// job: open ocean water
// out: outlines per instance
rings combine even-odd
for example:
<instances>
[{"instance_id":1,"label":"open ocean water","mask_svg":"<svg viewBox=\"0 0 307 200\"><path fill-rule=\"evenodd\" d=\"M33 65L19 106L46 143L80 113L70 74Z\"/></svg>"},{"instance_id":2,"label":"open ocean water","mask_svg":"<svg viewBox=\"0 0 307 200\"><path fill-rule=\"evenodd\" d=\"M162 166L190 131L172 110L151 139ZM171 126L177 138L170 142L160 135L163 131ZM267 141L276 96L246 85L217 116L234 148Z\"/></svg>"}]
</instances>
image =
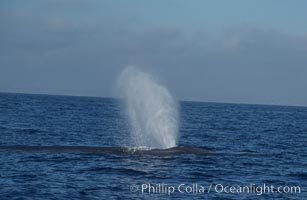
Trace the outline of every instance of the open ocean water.
<instances>
[{"instance_id":1,"label":"open ocean water","mask_svg":"<svg viewBox=\"0 0 307 200\"><path fill-rule=\"evenodd\" d=\"M297 107L188 102L180 102L180 130L179 145L211 148L213 153L205 155L186 155L160 156L125 154L124 155L83 152L62 152L7 150L0 150L0 199L167 199L171 198L184 199L307 199L307 107ZM28 145L33 146L95 146L102 147L125 146L129 145L129 128L119 100L108 98L74 97L64 96L12 94L0 93L0 146ZM250 186L251 192L238 192L239 187ZM263 191L264 186L274 186L274 192ZM290 192L291 186L299 186L300 192ZM278 186L282 186L281 192L276 191ZM151 191L145 189L150 183ZM235 189L230 191L232 185ZM144 188L142 193L142 183Z\"/></svg>"}]
</instances>

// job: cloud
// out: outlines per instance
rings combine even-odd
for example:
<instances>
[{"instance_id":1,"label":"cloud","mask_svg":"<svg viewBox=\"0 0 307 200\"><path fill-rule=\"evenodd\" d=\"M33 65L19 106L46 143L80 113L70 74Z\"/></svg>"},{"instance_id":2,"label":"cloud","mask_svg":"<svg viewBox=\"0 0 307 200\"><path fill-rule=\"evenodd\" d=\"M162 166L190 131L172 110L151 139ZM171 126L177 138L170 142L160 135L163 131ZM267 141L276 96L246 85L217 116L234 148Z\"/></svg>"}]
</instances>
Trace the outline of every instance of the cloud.
<instances>
[{"instance_id":1,"label":"cloud","mask_svg":"<svg viewBox=\"0 0 307 200\"><path fill-rule=\"evenodd\" d=\"M178 97L182 99L192 99L208 101L222 101L260 103L295 104L307 105L307 95L304 91L307 84L307 35L297 35L286 33L276 30L265 30L260 28L246 27L234 28L218 34L209 31L193 32L181 27L160 25L156 26L145 26L137 28L133 25L123 24L118 18L106 18L105 15L99 17L94 15L77 14L63 11L68 9L71 2L66 4L57 3L55 7L51 2L47 1L34 11L30 9L13 9L14 12L2 12L0 19L1 32L0 39L0 90L26 90L32 92L70 93L107 96L112 95L111 85L122 68L128 65L137 65L141 67L146 67L158 74ZM84 11L83 4L79 2L73 12ZM86 5L87 12L96 8Z\"/></svg>"}]
</instances>

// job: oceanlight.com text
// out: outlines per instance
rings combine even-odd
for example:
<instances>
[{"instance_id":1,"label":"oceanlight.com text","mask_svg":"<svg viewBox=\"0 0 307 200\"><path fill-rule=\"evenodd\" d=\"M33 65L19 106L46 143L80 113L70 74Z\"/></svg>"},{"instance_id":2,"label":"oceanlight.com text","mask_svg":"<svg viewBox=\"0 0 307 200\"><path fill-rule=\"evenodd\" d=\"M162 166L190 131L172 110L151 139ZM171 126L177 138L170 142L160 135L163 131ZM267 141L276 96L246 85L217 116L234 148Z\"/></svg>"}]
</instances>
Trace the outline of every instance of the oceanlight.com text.
<instances>
[{"instance_id":1,"label":"oceanlight.com text","mask_svg":"<svg viewBox=\"0 0 307 200\"><path fill-rule=\"evenodd\" d=\"M267 194L280 193L301 193L301 186L277 186L264 184L260 185L252 184L241 186L243 185L237 185L215 184L211 184L205 185L196 183L192 184L187 184L183 183L179 184L153 183L143 183L141 184L133 184L129 187L131 192L137 192L151 194L163 194L172 195L173 193L190 194L216 193L223 194L221 193L230 194L234 194L247 193L259 195Z\"/></svg>"}]
</instances>

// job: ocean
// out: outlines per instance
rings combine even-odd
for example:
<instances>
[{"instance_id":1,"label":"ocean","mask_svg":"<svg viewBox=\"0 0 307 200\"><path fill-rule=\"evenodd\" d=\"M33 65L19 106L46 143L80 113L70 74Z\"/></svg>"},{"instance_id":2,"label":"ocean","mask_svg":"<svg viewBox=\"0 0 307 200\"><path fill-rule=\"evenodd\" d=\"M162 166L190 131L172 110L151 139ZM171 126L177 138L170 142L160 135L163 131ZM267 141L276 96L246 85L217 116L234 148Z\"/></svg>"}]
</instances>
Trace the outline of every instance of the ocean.
<instances>
[{"instance_id":1,"label":"ocean","mask_svg":"<svg viewBox=\"0 0 307 200\"><path fill-rule=\"evenodd\" d=\"M17 149L0 149L0 199L129 199L307 199L307 107L235 104L190 102L179 102L180 109L178 145L197 147L211 150L208 154L156 155L128 153L120 154L103 152L65 151L24 150ZM0 147L33 146L76 146L99 147L128 147L130 140L130 129L121 100L108 98L80 97L0 93Z\"/></svg>"}]
</instances>

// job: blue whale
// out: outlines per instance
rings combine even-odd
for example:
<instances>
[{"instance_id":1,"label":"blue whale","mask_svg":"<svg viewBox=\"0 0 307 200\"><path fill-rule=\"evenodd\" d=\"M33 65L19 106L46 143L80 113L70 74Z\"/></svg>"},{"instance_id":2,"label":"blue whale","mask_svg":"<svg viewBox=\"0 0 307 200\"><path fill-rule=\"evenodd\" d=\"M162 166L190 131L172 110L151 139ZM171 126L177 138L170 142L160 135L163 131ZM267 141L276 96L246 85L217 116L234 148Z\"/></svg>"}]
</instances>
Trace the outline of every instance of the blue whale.
<instances>
[{"instance_id":1,"label":"blue whale","mask_svg":"<svg viewBox=\"0 0 307 200\"><path fill-rule=\"evenodd\" d=\"M188 154L200 155L204 155L209 154L213 152L211 149L199 147L187 146L178 146L166 149L143 149L139 148L119 147L105 147L83 146L20 146L0 146L0 151L35 151L39 152L40 151L55 152L59 153L63 152L72 153L79 152L101 154L105 154L128 155L142 155L165 156L172 156Z\"/></svg>"}]
</instances>

